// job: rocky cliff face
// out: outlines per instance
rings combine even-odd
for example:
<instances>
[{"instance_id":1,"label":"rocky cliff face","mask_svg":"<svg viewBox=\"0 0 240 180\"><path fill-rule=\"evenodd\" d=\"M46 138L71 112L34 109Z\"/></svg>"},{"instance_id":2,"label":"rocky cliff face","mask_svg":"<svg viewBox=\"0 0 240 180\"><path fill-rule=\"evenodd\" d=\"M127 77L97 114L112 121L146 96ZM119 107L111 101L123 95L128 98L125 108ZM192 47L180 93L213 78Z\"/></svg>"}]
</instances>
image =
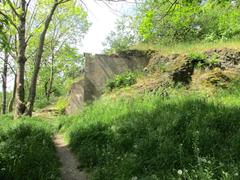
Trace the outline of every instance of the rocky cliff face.
<instances>
[{"instance_id":1,"label":"rocky cliff face","mask_svg":"<svg viewBox=\"0 0 240 180\"><path fill-rule=\"evenodd\" d=\"M84 79L83 79L73 84L69 92L69 102L67 107L66 108L66 113L69 114L74 114L82 111L83 110L84 102Z\"/></svg>"},{"instance_id":2,"label":"rocky cliff face","mask_svg":"<svg viewBox=\"0 0 240 180\"><path fill-rule=\"evenodd\" d=\"M85 103L94 100L102 95L106 86L107 81L116 75L128 71L144 70L146 75L131 87L134 93L142 93L156 91L160 88L182 84L193 90L215 90L219 88L227 88L229 83L238 78L239 80L240 70L240 50L222 48L224 49L213 49L205 52L197 53L205 59L199 59L190 54L175 54L163 56L160 52L144 51L129 51L115 55L108 56L106 55L97 55L93 56L88 54L86 56L84 78L80 81L73 84L69 94L69 105L66 109L67 114L74 114L82 111Z\"/></svg>"},{"instance_id":3,"label":"rocky cliff face","mask_svg":"<svg viewBox=\"0 0 240 180\"><path fill-rule=\"evenodd\" d=\"M141 51L131 50L133 51L122 52L117 55L110 55L112 56L104 55L95 55L85 54L85 63L84 78L78 82L74 83L71 88L69 92L69 104L66 110L66 114L74 114L80 112L83 108L85 103L90 101L90 102L97 98L101 96L104 91L107 81L112 78L117 74L123 73L127 71L131 71L142 70L146 66L147 66L152 52L148 51Z\"/></svg>"}]
</instances>

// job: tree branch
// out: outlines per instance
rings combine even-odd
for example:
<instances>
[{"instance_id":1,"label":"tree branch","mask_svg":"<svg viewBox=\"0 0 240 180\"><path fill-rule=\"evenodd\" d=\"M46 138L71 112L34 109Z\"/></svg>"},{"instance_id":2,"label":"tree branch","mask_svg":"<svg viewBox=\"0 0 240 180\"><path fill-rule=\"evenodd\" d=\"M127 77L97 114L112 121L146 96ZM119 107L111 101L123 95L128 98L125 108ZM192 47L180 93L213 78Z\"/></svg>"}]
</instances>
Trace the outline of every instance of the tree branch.
<instances>
[{"instance_id":1,"label":"tree branch","mask_svg":"<svg viewBox=\"0 0 240 180\"><path fill-rule=\"evenodd\" d=\"M10 0L6 0L7 4L9 5L11 9L14 13L16 16L20 17L20 16L14 7L11 1Z\"/></svg>"},{"instance_id":2,"label":"tree branch","mask_svg":"<svg viewBox=\"0 0 240 180\"><path fill-rule=\"evenodd\" d=\"M6 14L1 11L0 10L0 14L13 25L15 29L18 29L16 24L14 23L12 19L7 16Z\"/></svg>"}]
</instances>

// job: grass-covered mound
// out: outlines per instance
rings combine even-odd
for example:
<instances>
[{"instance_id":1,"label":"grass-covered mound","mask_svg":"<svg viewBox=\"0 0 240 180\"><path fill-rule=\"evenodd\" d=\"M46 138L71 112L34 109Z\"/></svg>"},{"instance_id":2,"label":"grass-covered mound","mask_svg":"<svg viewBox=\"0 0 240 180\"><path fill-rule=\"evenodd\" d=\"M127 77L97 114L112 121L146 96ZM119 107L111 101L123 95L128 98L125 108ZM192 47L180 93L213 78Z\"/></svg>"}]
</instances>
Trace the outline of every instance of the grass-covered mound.
<instances>
[{"instance_id":1,"label":"grass-covered mound","mask_svg":"<svg viewBox=\"0 0 240 180\"><path fill-rule=\"evenodd\" d=\"M91 170L93 179L105 180L120 179L176 179L180 177L184 179L239 179L240 155L239 156L240 142L240 100L239 91L232 89L231 94L227 92L220 93L214 97L178 90L177 92L169 89L166 93L151 94L126 100L120 99L111 100L103 99L94 103L93 105L89 107L78 117L63 118L61 122L62 131L66 132L73 150L77 155L81 162L82 166Z\"/></svg>"},{"instance_id":2,"label":"grass-covered mound","mask_svg":"<svg viewBox=\"0 0 240 180\"><path fill-rule=\"evenodd\" d=\"M5 180L15 179L18 180L36 180L59 179L59 163L55 153L55 149L52 142L52 136L53 132L51 126L41 120L33 118L28 118L16 120L16 122L10 117L6 116L2 116L0 120L0 179Z\"/></svg>"}]
</instances>

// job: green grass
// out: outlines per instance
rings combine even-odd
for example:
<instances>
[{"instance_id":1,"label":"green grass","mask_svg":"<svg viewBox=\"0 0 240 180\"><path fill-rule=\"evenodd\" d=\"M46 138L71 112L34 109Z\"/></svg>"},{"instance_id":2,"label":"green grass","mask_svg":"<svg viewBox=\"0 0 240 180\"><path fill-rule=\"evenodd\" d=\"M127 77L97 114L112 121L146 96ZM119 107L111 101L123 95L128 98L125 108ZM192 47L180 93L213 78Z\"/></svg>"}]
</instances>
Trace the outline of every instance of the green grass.
<instances>
[{"instance_id":1,"label":"green grass","mask_svg":"<svg viewBox=\"0 0 240 180\"><path fill-rule=\"evenodd\" d=\"M157 50L161 52L161 54L165 55L174 54L187 54L201 52L211 49L222 48L228 47L226 48L240 49L240 40L227 40L229 41L225 41L207 42L199 42L187 43L169 44L167 46L165 45L157 45L144 43L142 44L135 45L130 49L146 50L150 49L155 50Z\"/></svg>"},{"instance_id":2,"label":"green grass","mask_svg":"<svg viewBox=\"0 0 240 180\"><path fill-rule=\"evenodd\" d=\"M217 95L209 97L203 93L190 92L183 89L176 90L172 89L167 90L168 94L160 91L156 94L148 94L142 97L135 97L128 99L117 99L113 100L104 98L87 107L83 113L79 116L71 117L63 117L60 121L61 131L65 133L70 143L72 150L76 153L82 164L82 166L90 170L93 179L105 180L120 179L142 179L146 180L157 179L196 179L239 179L240 158L239 154L240 142L240 103L240 91L235 88L236 91L229 92L223 91Z\"/></svg>"},{"instance_id":3,"label":"green grass","mask_svg":"<svg viewBox=\"0 0 240 180\"><path fill-rule=\"evenodd\" d=\"M52 140L52 136L54 131L52 126L40 119L36 118L24 118L17 120L12 120L12 116L0 116L0 121L0 179L7 180L11 179L22 180L40 180L55 179L59 179L59 163L55 151Z\"/></svg>"}]
</instances>

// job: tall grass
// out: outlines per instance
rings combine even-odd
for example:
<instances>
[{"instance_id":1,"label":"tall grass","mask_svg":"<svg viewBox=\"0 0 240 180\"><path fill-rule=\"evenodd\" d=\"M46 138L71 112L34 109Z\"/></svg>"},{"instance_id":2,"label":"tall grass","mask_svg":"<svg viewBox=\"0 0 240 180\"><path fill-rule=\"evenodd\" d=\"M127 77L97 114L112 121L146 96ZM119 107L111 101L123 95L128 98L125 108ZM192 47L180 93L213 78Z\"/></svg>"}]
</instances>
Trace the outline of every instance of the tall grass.
<instances>
[{"instance_id":1,"label":"tall grass","mask_svg":"<svg viewBox=\"0 0 240 180\"><path fill-rule=\"evenodd\" d=\"M240 113L239 104L231 103L225 103L227 97L240 98L237 95L239 91L232 94L225 93L225 98L209 97L203 94L198 94L183 90L169 90L167 94L162 93L145 95L144 97L134 97L130 99L102 99L90 106L79 116L68 118L66 117L61 120L61 127L69 139L71 148L77 155L81 162L83 167L90 169L92 173L92 179L148 179L175 179L179 178L188 179L214 179L239 178L238 174L240 162L239 150L240 146Z\"/></svg>"},{"instance_id":2,"label":"tall grass","mask_svg":"<svg viewBox=\"0 0 240 180\"><path fill-rule=\"evenodd\" d=\"M55 153L55 149L52 142L53 129L50 125L37 118L26 118L14 121L10 116L1 116L0 119L0 160L0 179L5 180L13 179L20 180L34 180L59 179L59 163Z\"/></svg>"}]
</instances>

